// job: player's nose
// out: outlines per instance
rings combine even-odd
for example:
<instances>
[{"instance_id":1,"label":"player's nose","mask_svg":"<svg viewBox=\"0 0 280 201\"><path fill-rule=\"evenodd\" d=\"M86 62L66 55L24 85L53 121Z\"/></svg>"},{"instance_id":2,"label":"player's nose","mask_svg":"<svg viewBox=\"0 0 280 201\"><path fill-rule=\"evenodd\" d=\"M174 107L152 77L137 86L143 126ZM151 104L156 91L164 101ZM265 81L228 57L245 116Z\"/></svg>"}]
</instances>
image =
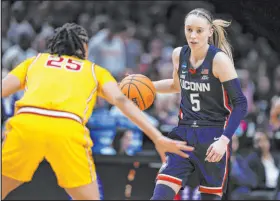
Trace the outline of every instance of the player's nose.
<instances>
[{"instance_id":1,"label":"player's nose","mask_svg":"<svg viewBox=\"0 0 280 201\"><path fill-rule=\"evenodd\" d=\"M190 39L195 39L197 35L195 31L193 31L190 36L192 38Z\"/></svg>"}]
</instances>

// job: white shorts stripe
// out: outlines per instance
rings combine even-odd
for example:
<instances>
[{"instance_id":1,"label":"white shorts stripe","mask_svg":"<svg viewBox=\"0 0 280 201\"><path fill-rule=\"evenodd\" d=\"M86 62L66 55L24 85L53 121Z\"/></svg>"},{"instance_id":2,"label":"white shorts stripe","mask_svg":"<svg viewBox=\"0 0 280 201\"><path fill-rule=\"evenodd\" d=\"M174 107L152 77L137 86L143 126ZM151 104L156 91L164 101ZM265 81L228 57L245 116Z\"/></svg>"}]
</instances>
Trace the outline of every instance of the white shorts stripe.
<instances>
[{"instance_id":1,"label":"white shorts stripe","mask_svg":"<svg viewBox=\"0 0 280 201\"><path fill-rule=\"evenodd\" d=\"M72 113L61 111L56 111L39 108L29 107L21 107L17 112L17 114L24 113L33 113L48 116L58 117L65 118L69 118L77 121L81 123L83 123L82 122L81 118L77 115Z\"/></svg>"},{"instance_id":2,"label":"white shorts stripe","mask_svg":"<svg viewBox=\"0 0 280 201\"><path fill-rule=\"evenodd\" d=\"M172 176L164 174L157 174L160 175L167 177L168 177L181 182L182 180Z\"/></svg>"},{"instance_id":3,"label":"white shorts stripe","mask_svg":"<svg viewBox=\"0 0 280 201\"><path fill-rule=\"evenodd\" d=\"M202 187L208 189L216 189L214 190L218 189L217 190L222 189L222 187L209 187L200 185L200 187Z\"/></svg>"}]
</instances>

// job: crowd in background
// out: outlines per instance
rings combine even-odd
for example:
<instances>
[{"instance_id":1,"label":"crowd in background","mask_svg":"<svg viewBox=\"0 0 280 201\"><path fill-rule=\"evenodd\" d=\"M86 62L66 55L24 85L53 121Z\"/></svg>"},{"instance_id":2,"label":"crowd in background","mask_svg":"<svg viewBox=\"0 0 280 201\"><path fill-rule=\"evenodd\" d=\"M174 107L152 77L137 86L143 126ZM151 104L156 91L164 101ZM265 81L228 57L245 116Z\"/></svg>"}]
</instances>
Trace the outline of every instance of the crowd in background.
<instances>
[{"instance_id":1,"label":"crowd in background","mask_svg":"<svg viewBox=\"0 0 280 201\"><path fill-rule=\"evenodd\" d=\"M193 1L176 2L168 1L122 1L120 6L118 1L109 1L105 3L101 1L3 1L2 6L2 27L1 31L2 41L1 59L2 77L12 70L16 65L28 58L34 56L39 52L45 52L47 39L53 34L54 29L68 22L75 22L83 26L88 31L89 39L89 60L109 70L118 81L122 80L126 74L139 73L146 75L152 80L158 80L172 77L173 68L171 55L174 48L186 44L183 25L185 15L191 10L198 7L203 7L215 14L215 6L209 2ZM239 198L256 189L269 190L274 190L277 186L280 164L279 155L275 154L280 151L280 131L274 130L269 123L270 106L275 99L280 96L280 62L278 56L269 43L266 38L254 36L243 31L242 24L232 19L232 24L227 30L229 40L233 48L235 65L240 79L243 91L248 101L248 114L246 118L240 125L233 140L232 170L231 175L232 181L231 186L233 198ZM122 154L133 155L141 150L145 150L145 144L151 143L142 134L139 129L121 114L119 110L100 98L88 124L93 139L96 145L93 149L94 154ZM164 133L168 132L177 124L180 98L180 94L158 94L152 106L145 113L152 123ZM2 120L13 115L13 103L21 97L23 92L19 92L12 96L2 100L2 115L4 110L7 116L2 116Z\"/></svg>"}]
</instances>

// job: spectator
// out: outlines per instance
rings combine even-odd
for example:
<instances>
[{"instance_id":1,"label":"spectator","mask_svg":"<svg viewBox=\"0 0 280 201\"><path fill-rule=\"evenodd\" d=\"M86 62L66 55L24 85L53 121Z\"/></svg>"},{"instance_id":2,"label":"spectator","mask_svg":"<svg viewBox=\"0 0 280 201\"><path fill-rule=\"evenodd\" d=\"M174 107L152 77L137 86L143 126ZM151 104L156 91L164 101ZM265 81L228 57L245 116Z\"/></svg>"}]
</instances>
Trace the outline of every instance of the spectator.
<instances>
[{"instance_id":1,"label":"spectator","mask_svg":"<svg viewBox=\"0 0 280 201\"><path fill-rule=\"evenodd\" d=\"M126 53L126 67L135 70L138 66L138 64L140 60L141 54L143 53L143 49L141 41L136 38L135 37L136 28L134 24L132 22L128 22L127 25L127 33L124 40Z\"/></svg>"},{"instance_id":2,"label":"spectator","mask_svg":"<svg viewBox=\"0 0 280 201\"><path fill-rule=\"evenodd\" d=\"M157 97L155 101L155 109L154 114L160 122L161 128L164 132L170 132L174 126L178 121L178 117L179 111L177 107L178 103L180 99L178 95L179 94L157 94Z\"/></svg>"},{"instance_id":3,"label":"spectator","mask_svg":"<svg viewBox=\"0 0 280 201\"><path fill-rule=\"evenodd\" d=\"M242 89L243 92L246 97L248 104L248 113L251 113L255 111L255 107L253 97L255 90L255 86L251 79L250 78L250 72L246 69L238 69L237 71L240 81L240 82Z\"/></svg>"},{"instance_id":4,"label":"spectator","mask_svg":"<svg viewBox=\"0 0 280 201\"><path fill-rule=\"evenodd\" d=\"M266 76L260 76L258 80L259 80L257 84L257 87L255 96L255 100L258 101L264 100L264 102L265 100L268 104L272 96L272 90L271 90L269 78Z\"/></svg>"},{"instance_id":5,"label":"spectator","mask_svg":"<svg viewBox=\"0 0 280 201\"><path fill-rule=\"evenodd\" d=\"M270 140L267 133L259 131L255 134L253 141L253 144L255 151L248 156L248 161L249 165L256 175L258 175L258 180L256 188L259 189L275 189L277 185L277 180L279 175L279 171L280 165L279 156L275 155L271 152L271 145Z\"/></svg>"},{"instance_id":6,"label":"spectator","mask_svg":"<svg viewBox=\"0 0 280 201\"><path fill-rule=\"evenodd\" d=\"M124 72L126 68L125 47L122 34L127 30L124 24L119 23L117 24L110 24L110 27L108 29L102 30L102 37L98 37L99 41L95 37L90 39L89 48L89 60L95 63L108 69L117 79L122 77ZM98 32L96 36L100 36Z\"/></svg>"},{"instance_id":7,"label":"spectator","mask_svg":"<svg viewBox=\"0 0 280 201\"><path fill-rule=\"evenodd\" d=\"M93 35L92 34L92 30L90 28L91 19L89 14L87 13L83 13L79 15L78 20L78 24L85 28L88 33L89 36Z\"/></svg>"},{"instance_id":8,"label":"spectator","mask_svg":"<svg viewBox=\"0 0 280 201\"><path fill-rule=\"evenodd\" d=\"M18 43L11 47L4 53L2 61L3 68L5 68L9 70L10 71L17 65L21 62L25 60L27 58L37 55L37 51L31 48L31 44L32 40L31 36L26 32L19 32L19 39Z\"/></svg>"},{"instance_id":9,"label":"spectator","mask_svg":"<svg viewBox=\"0 0 280 201\"><path fill-rule=\"evenodd\" d=\"M256 187L257 183L257 176L250 168L248 163L243 156L238 153L239 145L239 139L235 134L232 138L232 151L231 162L230 181L229 186L230 194L230 198L233 200L238 200L246 198L246 195L252 191L252 189Z\"/></svg>"},{"instance_id":10,"label":"spectator","mask_svg":"<svg viewBox=\"0 0 280 201\"><path fill-rule=\"evenodd\" d=\"M12 17L9 29L7 33L7 35L8 39L13 43L11 44L16 44L19 42L20 34L23 32L27 33L31 39L32 40L35 35L35 32L33 28L30 23L26 20L26 13L27 9L23 1L16 1L12 6Z\"/></svg>"},{"instance_id":11,"label":"spectator","mask_svg":"<svg viewBox=\"0 0 280 201\"><path fill-rule=\"evenodd\" d=\"M132 155L134 154L132 149L130 149L131 144L132 146L133 140L133 132L130 130L126 130L123 134L120 140L120 146L118 152L120 154Z\"/></svg>"}]
</instances>

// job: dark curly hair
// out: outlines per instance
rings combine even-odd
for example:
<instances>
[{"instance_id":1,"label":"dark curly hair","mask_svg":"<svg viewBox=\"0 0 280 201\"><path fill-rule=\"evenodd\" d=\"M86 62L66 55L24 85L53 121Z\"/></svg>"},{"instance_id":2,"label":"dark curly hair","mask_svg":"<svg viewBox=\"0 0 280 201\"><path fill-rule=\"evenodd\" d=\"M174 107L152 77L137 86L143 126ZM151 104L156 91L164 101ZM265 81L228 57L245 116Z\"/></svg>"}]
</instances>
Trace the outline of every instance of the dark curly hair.
<instances>
[{"instance_id":1,"label":"dark curly hair","mask_svg":"<svg viewBox=\"0 0 280 201\"><path fill-rule=\"evenodd\" d=\"M48 42L47 46L50 54L57 54L60 56L62 55L75 56L81 59L85 59L85 49L83 45L83 43L88 43L88 35L85 29L81 26L74 23L67 23L63 25L63 26L56 29L54 34L48 41Z\"/></svg>"}]
</instances>

